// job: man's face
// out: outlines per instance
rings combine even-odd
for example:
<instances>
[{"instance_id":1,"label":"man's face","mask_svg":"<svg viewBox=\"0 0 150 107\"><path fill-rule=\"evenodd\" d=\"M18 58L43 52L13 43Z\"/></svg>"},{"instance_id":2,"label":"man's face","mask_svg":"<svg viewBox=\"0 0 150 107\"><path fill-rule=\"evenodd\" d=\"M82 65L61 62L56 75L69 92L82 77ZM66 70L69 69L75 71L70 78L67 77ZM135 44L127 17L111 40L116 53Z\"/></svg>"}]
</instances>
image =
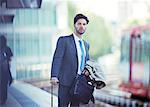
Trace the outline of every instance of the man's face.
<instances>
[{"instance_id":1,"label":"man's face","mask_svg":"<svg viewBox=\"0 0 150 107\"><path fill-rule=\"evenodd\" d=\"M74 24L75 32L79 35L85 34L84 33L86 30L87 23L85 19L78 19L76 23Z\"/></svg>"}]
</instances>

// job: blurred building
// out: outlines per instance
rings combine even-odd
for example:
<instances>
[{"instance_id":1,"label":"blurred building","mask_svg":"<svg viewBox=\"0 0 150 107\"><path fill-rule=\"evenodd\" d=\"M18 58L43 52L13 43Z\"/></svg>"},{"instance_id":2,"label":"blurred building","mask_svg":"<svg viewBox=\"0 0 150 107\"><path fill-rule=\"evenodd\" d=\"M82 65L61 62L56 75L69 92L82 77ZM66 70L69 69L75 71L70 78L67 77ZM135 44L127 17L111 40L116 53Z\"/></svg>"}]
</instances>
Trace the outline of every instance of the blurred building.
<instances>
[{"instance_id":1,"label":"blurred building","mask_svg":"<svg viewBox=\"0 0 150 107\"><path fill-rule=\"evenodd\" d=\"M149 18L150 12L150 1L148 0L121 0L119 1L118 2L118 20L120 24L124 23L128 23L126 22L133 19L141 20L145 20L148 16Z\"/></svg>"},{"instance_id":2,"label":"blurred building","mask_svg":"<svg viewBox=\"0 0 150 107\"><path fill-rule=\"evenodd\" d=\"M24 79L43 78L48 77L50 74L50 64L52 57L53 38L54 38L57 29L60 22L58 24L58 18L59 14L57 5L56 0L17 0L13 1L9 0L0 0L0 34L5 34L7 38L8 42L8 46L12 49L14 56L12 63L12 68L11 66L13 77L17 79ZM60 11L60 7L59 10Z\"/></svg>"}]
</instances>

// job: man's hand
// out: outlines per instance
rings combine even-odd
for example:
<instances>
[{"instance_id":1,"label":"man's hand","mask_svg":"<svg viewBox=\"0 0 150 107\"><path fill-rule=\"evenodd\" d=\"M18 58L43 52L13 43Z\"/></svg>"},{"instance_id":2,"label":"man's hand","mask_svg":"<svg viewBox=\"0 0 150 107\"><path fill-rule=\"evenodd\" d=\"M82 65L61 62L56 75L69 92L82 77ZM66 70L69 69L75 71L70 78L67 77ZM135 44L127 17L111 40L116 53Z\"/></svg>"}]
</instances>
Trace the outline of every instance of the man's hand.
<instances>
[{"instance_id":1,"label":"man's hand","mask_svg":"<svg viewBox=\"0 0 150 107\"><path fill-rule=\"evenodd\" d=\"M59 81L56 77L52 77L50 81L50 82L52 85L56 85L60 82Z\"/></svg>"},{"instance_id":2,"label":"man's hand","mask_svg":"<svg viewBox=\"0 0 150 107\"><path fill-rule=\"evenodd\" d=\"M85 70L83 71L84 75L89 76L90 74L88 70Z\"/></svg>"},{"instance_id":3,"label":"man's hand","mask_svg":"<svg viewBox=\"0 0 150 107\"><path fill-rule=\"evenodd\" d=\"M9 84L9 86L13 83L14 79L12 79L14 78L10 79Z\"/></svg>"}]
</instances>

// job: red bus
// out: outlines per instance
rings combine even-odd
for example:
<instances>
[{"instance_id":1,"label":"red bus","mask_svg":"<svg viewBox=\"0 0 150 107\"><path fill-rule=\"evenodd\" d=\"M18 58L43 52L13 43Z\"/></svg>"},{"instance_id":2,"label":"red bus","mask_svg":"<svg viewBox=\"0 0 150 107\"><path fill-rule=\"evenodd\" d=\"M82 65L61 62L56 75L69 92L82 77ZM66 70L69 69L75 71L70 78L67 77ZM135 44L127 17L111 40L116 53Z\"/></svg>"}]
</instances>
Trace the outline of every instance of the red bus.
<instances>
[{"instance_id":1,"label":"red bus","mask_svg":"<svg viewBox=\"0 0 150 107\"><path fill-rule=\"evenodd\" d=\"M120 63L122 78L122 82L119 87L120 87L121 90L128 92L132 94L132 96L134 96L150 100L150 25L146 25L144 26L137 26L123 31L121 41L121 50Z\"/></svg>"}]
</instances>

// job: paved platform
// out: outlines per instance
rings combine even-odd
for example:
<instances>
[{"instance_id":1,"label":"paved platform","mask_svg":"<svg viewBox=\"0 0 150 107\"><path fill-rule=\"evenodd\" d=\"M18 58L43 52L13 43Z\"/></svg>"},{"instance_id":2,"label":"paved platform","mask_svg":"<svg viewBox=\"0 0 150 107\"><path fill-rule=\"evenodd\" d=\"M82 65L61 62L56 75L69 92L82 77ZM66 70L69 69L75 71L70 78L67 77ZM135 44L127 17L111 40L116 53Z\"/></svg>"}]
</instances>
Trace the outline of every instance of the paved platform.
<instances>
[{"instance_id":1,"label":"paved platform","mask_svg":"<svg viewBox=\"0 0 150 107\"><path fill-rule=\"evenodd\" d=\"M31 85L23 82L14 82L10 88L9 86L8 93L8 98L6 102L6 104L0 106L1 107L57 107L57 96L53 95L52 95L49 93ZM52 99L53 97L53 103L51 103Z\"/></svg>"}]
</instances>

